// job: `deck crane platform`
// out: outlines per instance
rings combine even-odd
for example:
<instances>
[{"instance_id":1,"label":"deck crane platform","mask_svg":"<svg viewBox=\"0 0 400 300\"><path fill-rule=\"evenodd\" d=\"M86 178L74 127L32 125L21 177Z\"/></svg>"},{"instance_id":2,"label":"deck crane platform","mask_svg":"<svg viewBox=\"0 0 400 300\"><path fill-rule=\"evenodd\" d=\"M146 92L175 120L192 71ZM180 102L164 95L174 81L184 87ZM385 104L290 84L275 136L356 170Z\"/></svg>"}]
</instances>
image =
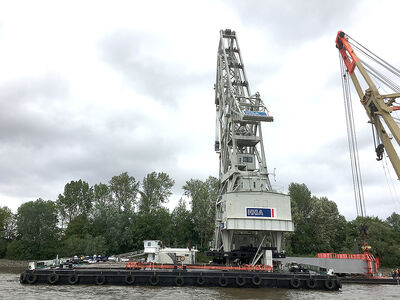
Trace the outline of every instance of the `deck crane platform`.
<instances>
[{"instance_id":1,"label":"deck crane platform","mask_svg":"<svg viewBox=\"0 0 400 300\"><path fill-rule=\"evenodd\" d=\"M272 190L267 168L261 126L261 122L272 122L273 118L267 109L258 92L251 94L235 31L227 29L220 31L220 39L217 56L217 66L215 90L216 118L216 135L215 150L219 155L219 177L221 186L216 203L216 218L214 239L212 249L206 253L214 257L215 261L225 263L237 262L254 264L261 263L272 265L272 251L275 255L282 251L282 233L293 231L290 201L290 196Z\"/></svg>"}]
</instances>

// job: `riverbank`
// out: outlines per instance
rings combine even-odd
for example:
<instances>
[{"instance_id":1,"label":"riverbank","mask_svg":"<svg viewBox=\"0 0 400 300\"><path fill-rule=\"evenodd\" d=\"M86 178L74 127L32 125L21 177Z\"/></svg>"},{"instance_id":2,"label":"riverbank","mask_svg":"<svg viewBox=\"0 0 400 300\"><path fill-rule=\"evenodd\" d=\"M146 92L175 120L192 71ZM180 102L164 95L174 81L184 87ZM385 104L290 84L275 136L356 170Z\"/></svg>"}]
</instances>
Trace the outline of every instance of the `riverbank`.
<instances>
[{"instance_id":1,"label":"riverbank","mask_svg":"<svg viewBox=\"0 0 400 300\"><path fill-rule=\"evenodd\" d=\"M29 261L17 260L0 259L0 273L20 273L27 269Z\"/></svg>"}]
</instances>

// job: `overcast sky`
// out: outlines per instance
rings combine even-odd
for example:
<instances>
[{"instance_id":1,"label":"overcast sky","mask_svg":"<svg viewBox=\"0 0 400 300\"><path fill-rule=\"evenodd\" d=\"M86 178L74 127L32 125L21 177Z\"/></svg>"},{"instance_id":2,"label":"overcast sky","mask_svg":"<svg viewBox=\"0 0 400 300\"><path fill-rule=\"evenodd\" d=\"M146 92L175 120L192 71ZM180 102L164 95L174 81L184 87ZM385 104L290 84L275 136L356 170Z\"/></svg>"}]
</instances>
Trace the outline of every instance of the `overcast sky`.
<instances>
[{"instance_id":1,"label":"overcast sky","mask_svg":"<svg viewBox=\"0 0 400 300\"><path fill-rule=\"evenodd\" d=\"M120 1L1 1L0 6L0 203L16 210L21 203L39 198L55 200L68 181L81 179L93 184L108 181L111 177L126 171L140 181L148 172L167 172L176 182L169 206L173 207L182 195L181 187L191 178L206 179L209 175L218 176L218 157L214 150L215 118L214 89L219 30L229 28L236 31L252 93L258 91L274 118L274 123L263 124L263 136L269 170L276 168L276 182L271 178L273 187L285 192L290 182L305 183L315 195L327 197L337 203L341 214L350 220L356 215L347 142L345 118L338 55L334 40L339 29L344 31L396 66L400 67L398 15L400 4L396 1ZM382 163L376 161L371 131L364 110L354 94L353 98L367 213L384 218L400 208L400 187L392 169L392 179L386 179Z\"/></svg>"}]
</instances>

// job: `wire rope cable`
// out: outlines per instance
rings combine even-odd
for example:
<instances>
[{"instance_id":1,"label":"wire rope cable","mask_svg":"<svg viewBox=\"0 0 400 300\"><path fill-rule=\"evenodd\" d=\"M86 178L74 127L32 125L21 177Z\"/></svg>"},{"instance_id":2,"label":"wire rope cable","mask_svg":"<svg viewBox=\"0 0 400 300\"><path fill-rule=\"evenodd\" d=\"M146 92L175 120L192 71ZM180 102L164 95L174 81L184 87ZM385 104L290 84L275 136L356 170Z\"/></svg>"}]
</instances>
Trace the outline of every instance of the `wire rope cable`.
<instances>
[{"instance_id":1,"label":"wire rope cable","mask_svg":"<svg viewBox=\"0 0 400 300\"><path fill-rule=\"evenodd\" d=\"M351 165L354 195L355 199L357 214L359 216L365 217L366 213L364 196L362 179L360 167L357 140L355 128L350 89L349 78L345 65L339 54L339 57L341 69L341 76L345 110L347 130L348 142Z\"/></svg>"},{"instance_id":2,"label":"wire rope cable","mask_svg":"<svg viewBox=\"0 0 400 300\"><path fill-rule=\"evenodd\" d=\"M375 54L367 48L346 34L349 40L349 43L357 49L369 57L373 60L385 67L387 69L394 74L400 77L400 70L395 67L386 61Z\"/></svg>"},{"instance_id":3,"label":"wire rope cable","mask_svg":"<svg viewBox=\"0 0 400 300\"><path fill-rule=\"evenodd\" d=\"M368 73L385 85L393 90L393 91L400 92L400 86L396 84L396 83L379 71L363 60L361 59L359 60L363 63L364 67Z\"/></svg>"},{"instance_id":4,"label":"wire rope cable","mask_svg":"<svg viewBox=\"0 0 400 300\"><path fill-rule=\"evenodd\" d=\"M385 93L377 96L382 96L384 104L394 109L390 112L393 120L400 128L400 119L399 115L400 111L397 97L400 92L400 70L368 49L348 35L346 33L346 39L351 46L357 50L357 54L360 65L354 70L361 74L364 80L368 85L367 91L365 91L364 100L368 98L367 92L375 89L370 80L374 82L376 89L380 89ZM363 188L361 176L356 133L355 129L349 79L349 72L343 59L340 59L342 82L342 86L344 98L349 148L353 180L354 192L356 203L357 213L360 217L366 214ZM382 147L381 133L376 126L375 122L377 117L384 131L394 133L391 127L387 124L387 120L378 113L375 114L377 103L369 103L367 108L364 102L365 107L375 121L371 119L372 133L375 149L378 154L378 148ZM398 187L394 182L392 175L395 165L392 170L388 165L387 158L391 158L387 152L383 157L382 165L389 191L390 197L395 203L397 212L399 210L400 202ZM398 171L396 172L399 179ZM389 126L387 129L385 125ZM390 139L394 138L389 136Z\"/></svg>"},{"instance_id":5,"label":"wire rope cable","mask_svg":"<svg viewBox=\"0 0 400 300\"><path fill-rule=\"evenodd\" d=\"M400 205L399 195L396 187L393 182L393 178L388 165L387 160L385 155L384 158L384 162L382 162L382 164L384 172L387 185L388 185L390 196L395 205L396 209L396 211L399 211L399 203Z\"/></svg>"}]
</instances>

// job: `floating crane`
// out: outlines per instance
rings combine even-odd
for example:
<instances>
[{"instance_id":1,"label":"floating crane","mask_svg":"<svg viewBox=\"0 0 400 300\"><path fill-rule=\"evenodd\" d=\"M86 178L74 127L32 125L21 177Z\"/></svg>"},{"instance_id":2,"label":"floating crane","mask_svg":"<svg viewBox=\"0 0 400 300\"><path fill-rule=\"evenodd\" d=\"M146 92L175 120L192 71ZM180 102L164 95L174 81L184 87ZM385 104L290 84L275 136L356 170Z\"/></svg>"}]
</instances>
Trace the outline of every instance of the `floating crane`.
<instances>
[{"instance_id":1,"label":"floating crane","mask_svg":"<svg viewBox=\"0 0 400 300\"><path fill-rule=\"evenodd\" d=\"M215 89L216 119L216 133L215 150L219 155L219 177L221 186L216 203L216 217L214 241L212 249L207 254L214 257L214 261L226 263L235 262L256 264L262 257L264 265L272 265L272 252L279 254L282 250L282 233L293 231L293 226L289 196L273 191L269 178L265 157L265 153L261 128L261 122L272 122L273 119L261 98L259 93L251 94L235 31L228 30L220 30L220 39L217 57L217 69Z\"/></svg>"},{"instance_id":2,"label":"floating crane","mask_svg":"<svg viewBox=\"0 0 400 300\"><path fill-rule=\"evenodd\" d=\"M398 178L400 181L400 160L389 132L390 132L397 144L400 145L400 129L398 124L392 114L393 111L400 110L400 104L396 102L400 95L400 86L389 77L380 72L371 65L359 58L354 51L352 46L368 57L368 58L386 69L393 76L400 78L400 71L364 47L342 31L339 31L336 39L336 46L339 50L340 55L345 69L350 76L361 102L364 107L370 122L374 128L374 138L377 160L382 160L385 149ZM375 83L372 78L392 91L392 93L382 95L379 91ZM364 90L356 74L356 69L360 73L368 88Z\"/></svg>"},{"instance_id":3,"label":"floating crane","mask_svg":"<svg viewBox=\"0 0 400 300\"><path fill-rule=\"evenodd\" d=\"M348 137L352 168L353 181L357 211L357 215L361 217L366 217L365 205L363 191L354 124L349 83L349 74L351 79L372 126L373 137L378 161L382 160L385 149L395 171L398 179L400 179L400 160L395 147L397 147L392 141L393 137L399 146L400 144L400 129L398 124L399 120L391 115L393 111L400 110L400 104L396 102L396 98L400 98L400 87L388 76L394 76L400 78L400 71L373 53L356 41L342 31L339 31L336 38L336 46L339 51L344 98L345 102ZM386 75L376 69L366 61L361 60L354 51L353 47L370 60L384 68L390 75ZM368 234L368 227L364 224L360 229L361 236L364 244L362 248L367 254L371 249L367 242ZM383 87L392 91L392 93L382 95L378 90L377 85ZM367 89L363 88L357 76L356 72L357 70L364 80ZM392 137L388 135L391 133Z\"/></svg>"}]
</instances>

